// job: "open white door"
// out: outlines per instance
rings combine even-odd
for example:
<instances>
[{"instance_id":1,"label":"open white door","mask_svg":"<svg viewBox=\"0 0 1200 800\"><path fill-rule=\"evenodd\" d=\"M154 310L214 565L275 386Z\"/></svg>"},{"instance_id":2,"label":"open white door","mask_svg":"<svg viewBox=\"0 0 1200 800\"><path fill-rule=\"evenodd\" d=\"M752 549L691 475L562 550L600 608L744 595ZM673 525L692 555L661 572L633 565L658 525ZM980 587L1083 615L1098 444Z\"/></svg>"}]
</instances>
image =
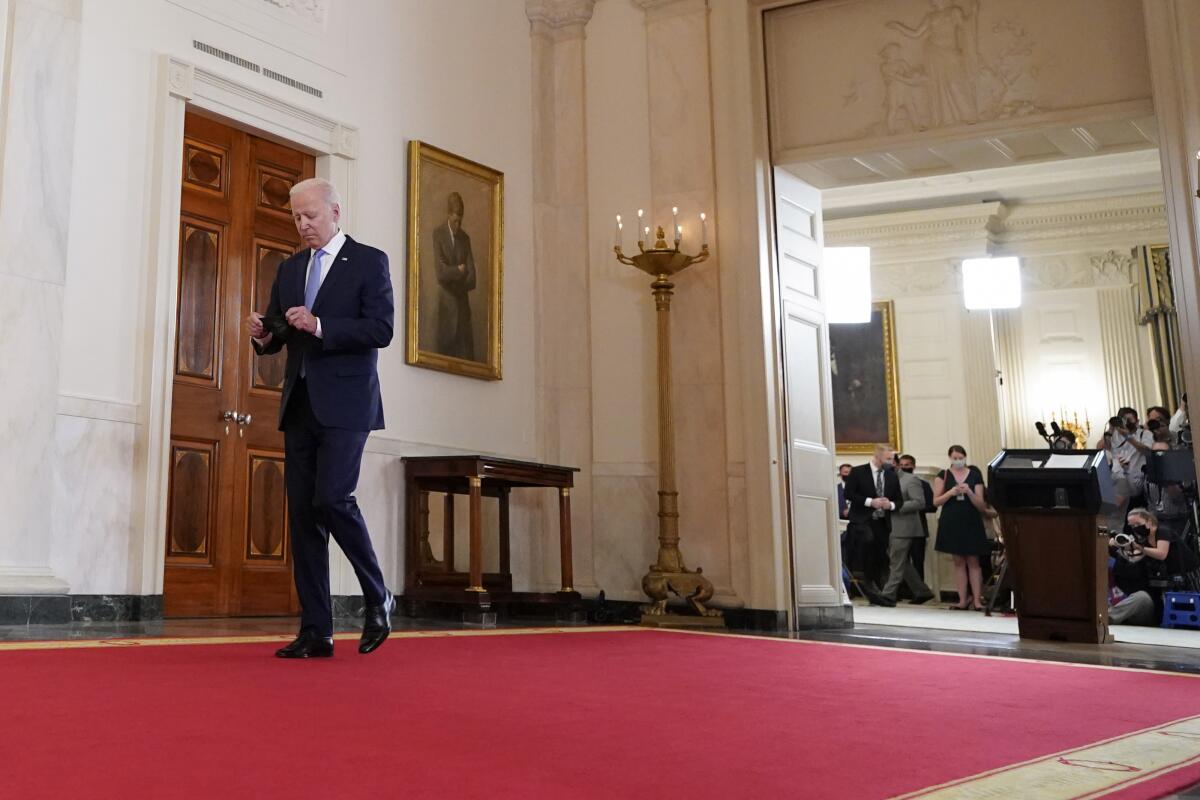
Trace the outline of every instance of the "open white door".
<instances>
[{"instance_id":1,"label":"open white door","mask_svg":"<svg viewBox=\"0 0 1200 800\"><path fill-rule=\"evenodd\" d=\"M782 450L787 454L791 563L795 594L795 623L798 627L847 624L850 619L848 606L843 604L839 534L837 521L829 339L821 275L823 242L820 191L784 170L774 168L774 187L778 281L780 307L786 445Z\"/></svg>"}]
</instances>

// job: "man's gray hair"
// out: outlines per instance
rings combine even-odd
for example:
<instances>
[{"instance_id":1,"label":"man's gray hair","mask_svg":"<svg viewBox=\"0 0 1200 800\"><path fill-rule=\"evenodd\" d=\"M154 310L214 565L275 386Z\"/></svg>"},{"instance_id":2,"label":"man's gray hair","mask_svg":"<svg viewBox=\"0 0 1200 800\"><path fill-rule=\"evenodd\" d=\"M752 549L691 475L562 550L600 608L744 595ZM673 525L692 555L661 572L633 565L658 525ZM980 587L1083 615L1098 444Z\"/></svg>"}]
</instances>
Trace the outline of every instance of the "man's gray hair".
<instances>
[{"instance_id":1,"label":"man's gray hair","mask_svg":"<svg viewBox=\"0 0 1200 800\"><path fill-rule=\"evenodd\" d=\"M289 192L289 197L293 197L299 193L311 189L319 189L323 198L331 207L335 205L340 206L340 197L337 190L331 182L323 178L309 178L301 181L293 185Z\"/></svg>"}]
</instances>

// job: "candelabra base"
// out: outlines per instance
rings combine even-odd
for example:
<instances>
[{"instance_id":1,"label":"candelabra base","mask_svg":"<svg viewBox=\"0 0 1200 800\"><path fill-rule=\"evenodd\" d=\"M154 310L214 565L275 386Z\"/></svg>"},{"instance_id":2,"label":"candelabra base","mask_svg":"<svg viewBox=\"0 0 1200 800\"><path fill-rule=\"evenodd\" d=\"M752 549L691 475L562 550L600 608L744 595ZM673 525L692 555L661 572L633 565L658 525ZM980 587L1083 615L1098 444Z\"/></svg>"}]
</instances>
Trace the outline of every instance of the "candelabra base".
<instances>
[{"instance_id":1,"label":"candelabra base","mask_svg":"<svg viewBox=\"0 0 1200 800\"><path fill-rule=\"evenodd\" d=\"M643 591L653 602L643 608L643 618L668 615L667 602L670 595L674 594L686 600L699 618L721 618L722 614L720 610L708 608L704 603L713 597L714 589L712 582L702 574L702 570L665 571L652 564L648 574L644 576L642 581Z\"/></svg>"},{"instance_id":2,"label":"candelabra base","mask_svg":"<svg viewBox=\"0 0 1200 800\"><path fill-rule=\"evenodd\" d=\"M671 613L657 614L643 613L640 622L640 626L655 628L706 629L723 629L727 626L723 616L701 616Z\"/></svg>"}]
</instances>

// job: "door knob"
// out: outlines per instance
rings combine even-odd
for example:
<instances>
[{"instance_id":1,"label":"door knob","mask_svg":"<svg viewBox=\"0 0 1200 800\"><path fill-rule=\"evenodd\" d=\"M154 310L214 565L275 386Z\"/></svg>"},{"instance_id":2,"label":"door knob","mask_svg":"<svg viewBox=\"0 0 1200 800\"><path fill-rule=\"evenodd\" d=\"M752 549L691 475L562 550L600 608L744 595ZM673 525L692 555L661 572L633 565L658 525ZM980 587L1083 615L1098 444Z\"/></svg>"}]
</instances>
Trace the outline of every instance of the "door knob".
<instances>
[{"instance_id":1,"label":"door knob","mask_svg":"<svg viewBox=\"0 0 1200 800\"><path fill-rule=\"evenodd\" d=\"M236 414L235 419L238 425L247 425L251 424L252 418L251 414L247 413L248 414Z\"/></svg>"},{"instance_id":2,"label":"door knob","mask_svg":"<svg viewBox=\"0 0 1200 800\"><path fill-rule=\"evenodd\" d=\"M229 423L235 421L238 417L236 410L225 410L220 414L220 418L225 422L225 434L229 435Z\"/></svg>"}]
</instances>

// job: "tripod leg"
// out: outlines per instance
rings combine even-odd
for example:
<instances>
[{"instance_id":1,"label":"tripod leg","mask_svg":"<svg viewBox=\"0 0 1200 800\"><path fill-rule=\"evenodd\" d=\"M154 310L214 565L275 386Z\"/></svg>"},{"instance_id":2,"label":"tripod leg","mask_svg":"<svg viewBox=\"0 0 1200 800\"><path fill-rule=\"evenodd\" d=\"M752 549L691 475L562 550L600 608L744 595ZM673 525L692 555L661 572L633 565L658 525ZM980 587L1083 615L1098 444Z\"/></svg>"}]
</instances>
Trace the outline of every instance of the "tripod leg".
<instances>
[{"instance_id":1,"label":"tripod leg","mask_svg":"<svg viewBox=\"0 0 1200 800\"><path fill-rule=\"evenodd\" d=\"M991 616L994 609L999 592L1004 585L1007 572L1007 558L1006 554L999 575L994 584L992 590L984 616Z\"/></svg>"}]
</instances>

